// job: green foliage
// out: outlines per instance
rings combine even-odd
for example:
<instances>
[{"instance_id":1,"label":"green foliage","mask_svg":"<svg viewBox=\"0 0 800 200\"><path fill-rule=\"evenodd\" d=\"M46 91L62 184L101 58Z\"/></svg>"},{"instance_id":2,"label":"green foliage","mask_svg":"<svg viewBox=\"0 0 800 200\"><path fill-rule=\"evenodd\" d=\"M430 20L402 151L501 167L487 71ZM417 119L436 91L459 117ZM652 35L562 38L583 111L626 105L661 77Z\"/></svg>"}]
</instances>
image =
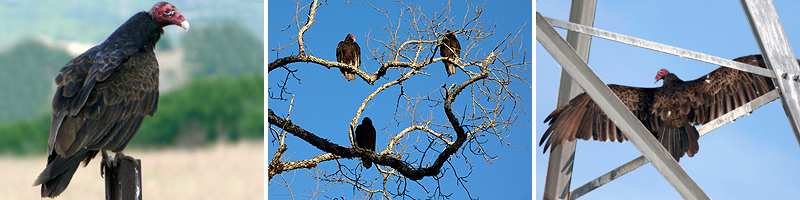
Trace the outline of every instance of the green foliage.
<instances>
[{"instance_id":1,"label":"green foliage","mask_svg":"<svg viewBox=\"0 0 800 200\"><path fill-rule=\"evenodd\" d=\"M236 79L224 77L214 78L202 78L195 81L183 88L164 95L160 99L158 110L154 118L146 118L136 137L132 140L131 145L164 145L173 144L195 146L206 141L220 138L236 140L244 138L263 138L263 124L264 100L263 75L246 75Z\"/></svg>"},{"instance_id":2,"label":"green foliage","mask_svg":"<svg viewBox=\"0 0 800 200\"><path fill-rule=\"evenodd\" d=\"M185 62L191 64L194 75L205 76L220 74L231 76L237 76L242 74L257 73L263 73L264 59L263 39L254 35L244 27L237 23L231 20L221 22L201 24L197 25L197 29L193 26L191 31L187 33L182 43L185 50Z\"/></svg>"},{"instance_id":3,"label":"green foliage","mask_svg":"<svg viewBox=\"0 0 800 200\"><path fill-rule=\"evenodd\" d=\"M201 145L217 139L231 140L250 139L263 139L264 133L264 100L263 75L245 75L238 78L221 77L217 78L204 78L193 81L182 87L160 96L158 110L154 117L145 117L143 124L129 146L144 147L175 145L190 146ZM47 113L35 118L22 120L10 123L0 124L0 153L26 154L31 153L43 153L46 149L51 115Z\"/></svg>"},{"instance_id":4,"label":"green foliage","mask_svg":"<svg viewBox=\"0 0 800 200\"><path fill-rule=\"evenodd\" d=\"M40 40L32 39L28 39L20 42L8 50L0 54L0 86L0 105L2 105L2 110L0 113L0 123L18 119L34 117L48 112L49 104L53 94L54 79L59 69L71 59L65 50L49 47Z\"/></svg>"},{"instance_id":5,"label":"green foliage","mask_svg":"<svg viewBox=\"0 0 800 200\"><path fill-rule=\"evenodd\" d=\"M22 120L12 123L7 123L0 126L0 149L0 153L11 153L15 154L36 153L42 153L46 151L51 115L47 114L31 119Z\"/></svg>"}]
</instances>

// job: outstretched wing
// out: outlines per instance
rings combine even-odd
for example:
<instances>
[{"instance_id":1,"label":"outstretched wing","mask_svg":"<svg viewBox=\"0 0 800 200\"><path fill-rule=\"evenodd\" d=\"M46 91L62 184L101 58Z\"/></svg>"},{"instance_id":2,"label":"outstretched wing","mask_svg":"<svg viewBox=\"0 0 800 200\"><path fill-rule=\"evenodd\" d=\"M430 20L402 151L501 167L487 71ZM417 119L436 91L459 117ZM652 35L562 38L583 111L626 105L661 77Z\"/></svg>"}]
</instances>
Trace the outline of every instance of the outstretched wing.
<instances>
[{"instance_id":1,"label":"outstretched wing","mask_svg":"<svg viewBox=\"0 0 800 200\"><path fill-rule=\"evenodd\" d=\"M770 91L775 88L773 82L769 78L725 67L720 67L707 75L692 81L675 83L669 87L649 88L641 88L613 85L608 86L647 128L651 131L672 154L677 161L686 151L691 157L699 148L696 143L698 135L693 126L706 123ZM586 140L593 138L600 141L617 141L621 142L627 139L614 124L610 121L590 98L584 93L574 98L551 113L545 120L550 126L541 138L540 145L545 144L545 152L549 146L551 150L556 146L580 138ZM752 55L733 59L737 61L766 68L763 59L760 55Z\"/></svg>"},{"instance_id":2,"label":"outstretched wing","mask_svg":"<svg viewBox=\"0 0 800 200\"><path fill-rule=\"evenodd\" d=\"M615 141L622 142L628 139L591 99L586 93L582 93L555 110L545 119L545 123L549 122L550 127L545 132L540 141L539 145L545 144L545 152L549 146L551 150L557 146L569 141L574 141L578 139L588 140L592 138L599 141ZM609 84L608 86L620 99L627 108L652 132L654 125L658 122L652 117L651 106L656 88L641 88Z\"/></svg>"},{"instance_id":3,"label":"outstretched wing","mask_svg":"<svg viewBox=\"0 0 800 200\"><path fill-rule=\"evenodd\" d=\"M698 79L687 82L687 98L696 103L697 109L694 109L694 118L693 120L695 124L704 124L740 106L769 92L775 88L773 81L766 77L726 67L721 67ZM733 60L735 61L765 68L767 68L762 56L760 55L751 55L737 58Z\"/></svg>"}]
</instances>

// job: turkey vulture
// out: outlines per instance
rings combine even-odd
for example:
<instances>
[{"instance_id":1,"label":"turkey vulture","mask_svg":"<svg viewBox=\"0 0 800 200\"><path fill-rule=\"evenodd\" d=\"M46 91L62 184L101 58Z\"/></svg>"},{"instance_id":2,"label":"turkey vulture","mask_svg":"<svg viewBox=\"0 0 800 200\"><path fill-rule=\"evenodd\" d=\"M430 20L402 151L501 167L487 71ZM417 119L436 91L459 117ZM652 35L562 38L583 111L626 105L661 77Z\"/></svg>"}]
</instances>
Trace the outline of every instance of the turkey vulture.
<instances>
[{"instance_id":1,"label":"turkey vulture","mask_svg":"<svg viewBox=\"0 0 800 200\"><path fill-rule=\"evenodd\" d=\"M337 47L336 52L337 61L346 64L351 65L357 68L359 68L361 64L360 58L361 58L360 52L360 48L356 42L355 43L355 38L352 34L348 34L345 39L345 40L340 42ZM344 68L340 68L341 74L349 81L355 80L355 74L351 72L346 71Z\"/></svg>"},{"instance_id":2,"label":"turkey vulture","mask_svg":"<svg viewBox=\"0 0 800 200\"><path fill-rule=\"evenodd\" d=\"M442 42L439 46L440 50L440 56L449 58L457 61L460 58L461 50L460 44L454 32L448 30L443 38ZM457 66L449 60L443 60L449 77L451 75L455 75Z\"/></svg>"},{"instance_id":3,"label":"turkey vulture","mask_svg":"<svg viewBox=\"0 0 800 200\"><path fill-rule=\"evenodd\" d=\"M375 151L376 141L376 131L372 124L370 117L366 117L362 120L362 124L357 126L356 131L355 129L356 135L356 145L361 148L369 150L373 152ZM370 161L362 159L362 164L365 168L369 168L373 165Z\"/></svg>"},{"instance_id":4,"label":"turkey vulture","mask_svg":"<svg viewBox=\"0 0 800 200\"><path fill-rule=\"evenodd\" d=\"M666 149L677 162L686 153L690 158L699 151L698 143L699 135L694 126L706 123L774 89L773 81L766 77L749 73L726 67L721 67L706 75L691 81L685 82L665 69L658 71L655 81L663 80L663 86L656 88L641 88L610 84L608 86L620 99L626 106ZM592 138L599 141L626 141L626 137L591 99L586 93L582 93L552 112L544 121L550 125L541 138L539 145L544 144L545 153L548 147L552 150L555 146L578 139L588 140ZM751 55L734 59L734 61L767 68L761 55Z\"/></svg>"},{"instance_id":5,"label":"turkey vulture","mask_svg":"<svg viewBox=\"0 0 800 200\"><path fill-rule=\"evenodd\" d=\"M70 61L60 70L55 80L57 87L52 104L53 110L48 145L47 166L35 181L34 186L41 185L41 197L56 197L65 190L79 165L83 161L85 166L100 151L109 150L120 154L139 128L146 114L152 116L156 113L159 95L158 84L158 64L153 50L163 31L164 26L177 25L189 31L189 24L175 6L166 2L159 2L147 12L143 11L135 14L110 35L102 44L93 47Z\"/></svg>"}]
</instances>

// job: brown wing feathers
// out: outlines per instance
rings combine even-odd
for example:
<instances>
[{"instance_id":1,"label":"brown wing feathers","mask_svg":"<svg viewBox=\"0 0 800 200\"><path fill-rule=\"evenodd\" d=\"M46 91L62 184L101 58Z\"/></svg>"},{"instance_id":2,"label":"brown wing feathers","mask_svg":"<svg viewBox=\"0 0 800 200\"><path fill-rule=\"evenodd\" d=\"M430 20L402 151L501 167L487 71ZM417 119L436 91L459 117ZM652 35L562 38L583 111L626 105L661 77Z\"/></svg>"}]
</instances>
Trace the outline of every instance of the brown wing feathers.
<instances>
[{"instance_id":1,"label":"brown wing feathers","mask_svg":"<svg viewBox=\"0 0 800 200\"><path fill-rule=\"evenodd\" d=\"M375 152L376 140L376 131L369 117L365 117L362 121L362 124L357 126L355 131L356 135L356 144L358 147L366 149ZM362 159L362 164L365 168L369 168L373 165L371 161L367 159Z\"/></svg>"},{"instance_id":2,"label":"brown wing feathers","mask_svg":"<svg viewBox=\"0 0 800 200\"><path fill-rule=\"evenodd\" d=\"M460 44L454 32L448 30L445 34L439 47L440 56L445 57L456 60L459 60L461 52ZM443 63L445 64L446 72L448 73L448 77L451 75L455 75L457 68L456 64L448 60L444 60Z\"/></svg>"},{"instance_id":3,"label":"brown wing feathers","mask_svg":"<svg viewBox=\"0 0 800 200\"><path fill-rule=\"evenodd\" d=\"M48 158L46 167L34 182L34 186L42 184L41 193L42 197L55 197L65 190L80 162L88 163L99 151L110 150L116 152L122 151L139 128L146 115L154 116L157 108L158 94L158 65L153 49L163 32L162 27L173 24L178 25L188 30L189 24L173 5L165 2L159 2L148 12L137 13L117 29L101 44L93 47L69 62L60 70L55 82L57 86L52 105L53 109L48 147Z\"/></svg>"},{"instance_id":4,"label":"brown wing feathers","mask_svg":"<svg viewBox=\"0 0 800 200\"><path fill-rule=\"evenodd\" d=\"M692 100L698 100L700 109L695 109L694 113L696 116L694 122L698 124L704 124L770 91L775 88L773 82L769 78L725 67L721 67L704 76L692 81L688 81L688 88L693 89L692 93L686 93L693 95ZM736 61L765 68L767 67L761 55L751 55L733 59Z\"/></svg>"},{"instance_id":5,"label":"brown wing feathers","mask_svg":"<svg viewBox=\"0 0 800 200\"><path fill-rule=\"evenodd\" d=\"M360 48L356 42L355 43L355 38L352 34L348 34L345 39L345 40L340 42L337 46L336 53L337 58L337 62L339 62L354 66L354 67L359 68L361 64L360 57ZM355 80L355 74L344 69L340 67L340 73L349 81Z\"/></svg>"},{"instance_id":6,"label":"brown wing feathers","mask_svg":"<svg viewBox=\"0 0 800 200\"><path fill-rule=\"evenodd\" d=\"M707 75L691 81L683 82L676 75L667 73L663 78L664 86L657 88L642 88L614 85L607 85L633 113L651 132L673 156L677 160L686 153L691 157L700 149L697 143L699 135L694 125L704 124L774 89L773 81L768 78L725 67L720 67ZM578 139L588 140L592 138L599 141L616 141L621 142L628 140L614 124L585 93L575 97L566 104L560 106L549 115L544 121L550 125L541 138L540 145L544 145L544 152L566 142ZM733 59L737 61L766 68L763 59L760 55L752 55Z\"/></svg>"}]
</instances>

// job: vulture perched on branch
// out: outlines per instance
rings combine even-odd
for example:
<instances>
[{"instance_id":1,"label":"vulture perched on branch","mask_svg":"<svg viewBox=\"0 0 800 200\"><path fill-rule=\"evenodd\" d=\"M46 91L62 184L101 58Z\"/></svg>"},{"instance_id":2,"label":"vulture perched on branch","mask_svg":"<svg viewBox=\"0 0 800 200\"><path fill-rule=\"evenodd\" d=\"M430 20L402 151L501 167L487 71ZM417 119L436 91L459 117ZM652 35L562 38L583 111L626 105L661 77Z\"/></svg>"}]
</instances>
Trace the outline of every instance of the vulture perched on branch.
<instances>
[{"instance_id":1,"label":"vulture perched on branch","mask_svg":"<svg viewBox=\"0 0 800 200\"><path fill-rule=\"evenodd\" d=\"M351 34L348 34L345 39L338 44L336 51L337 62L347 64L353 66L357 69L360 67L361 63L360 47L358 45L355 41L355 37ZM349 81L355 80L355 73L350 72L343 68L340 68L341 74Z\"/></svg>"},{"instance_id":2,"label":"vulture perched on branch","mask_svg":"<svg viewBox=\"0 0 800 200\"><path fill-rule=\"evenodd\" d=\"M663 80L663 86L656 88L641 88L610 84L608 86L626 106L666 149L677 162L686 153L690 158L699 151L698 143L699 135L695 126L706 123L774 89L773 81L766 77L749 73L726 67L721 67L698 79L685 82L665 69L658 71L654 81ZM586 93L581 93L552 112L544 121L550 125L541 138L539 145L544 144L544 152L568 141L579 139L588 140L592 138L598 141L615 141L622 142L628 139L593 101ZM761 55L751 55L734 59L734 61L767 68Z\"/></svg>"},{"instance_id":3,"label":"vulture perched on branch","mask_svg":"<svg viewBox=\"0 0 800 200\"><path fill-rule=\"evenodd\" d=\"M358 147L366 149L375 152L376 140L376 131L372 124L370 117L365 117L362 121L362 125L358 125L355 131L356 135L356 142ZM372 166L372 162L368 160L362 159L362 164L365 168L369 168Z\"/></svg>"},{"instance_id":4,"label":"vulture perched on branch","mask_svg":"<svg viewBox=\"0 0 800 200\"><path fill-rule=\"evenodd\" d=\"M175 6L166 2L159 2L147 12L143 11L135 14L115 31L101 44L93 47L70 61L60 70L55 80L57 87L52 103L53 111L47 150L48 154L47 165L35 181L34 186L41 185L41 197L56 197L65 190L79 165L83 161L85 166L100 151L110 150L121 155L121 152L139 129L145 115L153 116L156 112L159 95L158 84L158 64L153 50L163 31L163 26L176 25L188 30L189 24Z\"/></svg>"},{"instance_id":5,"label":"vulture perched on branch","mask_svg":"<svg viewBox=\"0 0 800 200\"><path fill-rule=\"evenodd\" d=\"M440 50L440 56L449 58L458 61L460 57L461 51L460 44L454 32L448 30L443 38L442 42L439 46ZM448 60L443 60L449 77L451 75L455 75L457 69L457 65L452 62Z\"/></svg>"}]
</instances>

